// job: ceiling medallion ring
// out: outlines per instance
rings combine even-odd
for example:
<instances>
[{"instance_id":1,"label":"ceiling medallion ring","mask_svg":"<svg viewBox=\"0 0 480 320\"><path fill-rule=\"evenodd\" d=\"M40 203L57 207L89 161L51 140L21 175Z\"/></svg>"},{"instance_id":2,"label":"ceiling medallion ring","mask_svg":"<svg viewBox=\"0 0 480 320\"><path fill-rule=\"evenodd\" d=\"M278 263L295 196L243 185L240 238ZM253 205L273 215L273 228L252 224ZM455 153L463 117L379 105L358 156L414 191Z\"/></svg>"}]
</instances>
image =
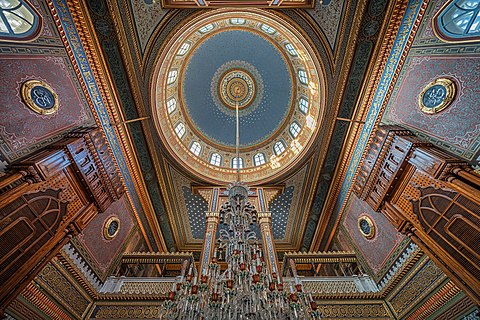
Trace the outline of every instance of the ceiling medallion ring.
<instances>
[{"instance_id":1,"label":"ceiling medallion ring","mask_svg":"<svg viewBox=\"0 0 480 320\"><path fill-rule=\"evenodd\" d=\"M254 79L246 72L242 70L232 70L223 76L219 84L219 91L220 97L223 103L229 108L234 109L237 102L239 110L246 108L252 102L255 97L255 92L256 88Z\"/></svg>"},{"instance_id":2,"label":"ceiling medallion ring","mask_svg":"<svg viewBox=\"0 0 480 320\"><path fill-rule=\"evenodd\" d=\"M444 110L450 106L455 98L456 94L456 87L455 82L448 78L438 78L433 81L427 84L422 91L419 96L419 106L422 112L432 115L440 112Z\"/></svg>"},{"instance_id":3,"label":"ceiling medallion ring","mask_svg":"<svg viewBox=\"0 0 480 320\"><path fill-rule=\"evenodd\" d=\"M235 105L238 100L239 106L239 115L244 116L250 114L259 106L263 99L264 89L263 79L257 69L252 65L247 62L239 60L234 60L225 63L217 69L212 79L210 88L213 101L216 107L225 114L232 117L235 116Z\"/></svg>"}]
</instances>

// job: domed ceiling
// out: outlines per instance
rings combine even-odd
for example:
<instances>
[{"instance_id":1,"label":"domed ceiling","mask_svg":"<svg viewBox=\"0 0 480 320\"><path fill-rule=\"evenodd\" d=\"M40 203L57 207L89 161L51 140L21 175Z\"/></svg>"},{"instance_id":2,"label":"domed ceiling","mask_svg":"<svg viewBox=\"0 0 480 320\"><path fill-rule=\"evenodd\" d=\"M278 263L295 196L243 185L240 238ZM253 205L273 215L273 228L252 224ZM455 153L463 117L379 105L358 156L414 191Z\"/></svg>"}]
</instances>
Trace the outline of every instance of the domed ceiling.
<instances>
[{"instance_id":1,"label":"domed ceiling","mask_svg":"<svg viewBox=\"0 0 480 320\"><path fill-rule=\"evenodd\" d=\"M215 10L198 17L173 34L164 55L158 57L153 82L155 123L162 139L174 157L188 170L201 178L214 183L225 183L236 179L236 167L241 167L242 181L262 183L279 176L300 160L314 140L324 111L325 88L322 67L304 37L288 23L282 22L278 16L258 10L238 11ZM240 159L236 159L235 150L236 137L235 129L237 103L239 108Z\"/></svg>"}]
</instances>

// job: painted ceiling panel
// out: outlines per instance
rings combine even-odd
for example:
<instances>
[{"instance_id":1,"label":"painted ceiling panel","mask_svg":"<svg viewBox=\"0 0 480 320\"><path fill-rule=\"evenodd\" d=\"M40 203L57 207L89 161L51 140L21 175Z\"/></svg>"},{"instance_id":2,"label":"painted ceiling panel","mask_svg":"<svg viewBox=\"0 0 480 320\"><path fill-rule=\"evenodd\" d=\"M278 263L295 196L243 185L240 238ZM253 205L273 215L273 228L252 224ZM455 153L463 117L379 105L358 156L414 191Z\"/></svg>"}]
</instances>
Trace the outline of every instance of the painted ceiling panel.
<instances>
[{"instance_id":1,"label":"painted ceiling panel","mask_svg":"<svg viewBox=\"0 0 480 320\"><path fill-rule=\"evenodd\" d=\"M292 93L292 83L287 65L277 48L263 37L252 32L235 30L221 32L205 40L194 52L190 58L183 79L183 94L188 112L192 120L200 131L208 137L218 143L231 146L235 146L235 113L233 109L225 106L220 100L220 81L216 75L234 69L244 70L253 77L255 84L255 97L250 105L239 111L240 121L241 145L246 146L260 142L269 137L281 124L288 112Z\"/></svg>"}]
</instances>

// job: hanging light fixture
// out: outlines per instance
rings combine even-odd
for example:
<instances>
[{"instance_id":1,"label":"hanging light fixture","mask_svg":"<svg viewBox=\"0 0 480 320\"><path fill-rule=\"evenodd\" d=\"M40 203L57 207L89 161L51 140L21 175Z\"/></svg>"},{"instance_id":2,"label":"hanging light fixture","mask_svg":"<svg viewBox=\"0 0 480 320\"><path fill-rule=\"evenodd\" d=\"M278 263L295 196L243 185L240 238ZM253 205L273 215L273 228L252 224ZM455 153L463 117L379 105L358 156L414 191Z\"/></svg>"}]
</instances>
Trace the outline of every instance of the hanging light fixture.
<instances>
[{"instance_id":1,"label":"hanging light fixture","mask_svg":"<svg viewBox=\"0 0 480 320\"><path fill-rule=\"evenodd\" d=\"M186 277L181 277L174 283L167 299L163 304L160 319L204 320L234 320L238 319L253 320L294 319L320 319L320 313L310 293L304 292L302 285L297 277L287 284L283 283L274 266L270 272L267 267L256 234L252 227L257 223L257 210L248 200L248 187L240 181L240 169L237 165L237 182L232 183L228 189L230 199L221 206L219 223L224 226L219 231L212 260L206 268L202 268L202 272L199 278L193 274L192 265ZM238 100L236 106L236 155L239 160L239 131ZM226 268L222 269L220 262L225 262Z\"/></svg>"}]
</instances>

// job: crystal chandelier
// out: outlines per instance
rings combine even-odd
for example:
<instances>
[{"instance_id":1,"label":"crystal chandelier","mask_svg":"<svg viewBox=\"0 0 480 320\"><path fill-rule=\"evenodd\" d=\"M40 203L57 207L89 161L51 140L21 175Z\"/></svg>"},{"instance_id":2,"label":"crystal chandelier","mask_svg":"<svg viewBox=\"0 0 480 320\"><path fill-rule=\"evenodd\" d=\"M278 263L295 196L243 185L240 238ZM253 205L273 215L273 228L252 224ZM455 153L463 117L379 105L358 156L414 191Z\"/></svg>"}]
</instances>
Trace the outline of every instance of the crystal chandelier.
<instances>
[{"instance_id":1,"label":"crystal chandelier","mask_svg":"<svg viewBox=\"0 0 480 320\"><path fill-rule=\"evenodd\" d=\"M229 188L229 200L223 204L220 210L220 224L224 226L219 230L217 244L204 244L204 250L211 245L215 246L213 257L207 267L202 268L200 278L194 276L192 265L186 277L181 277L174 283L167 299L164 303L159 319L170 319L193 320L201 319L210 320L232 320L243 319L247 320L300 319L320 319L320 313L317 309L316 303L312 298L311 294L304 292L302 285L298 278L288 283L283 283L274 266L268 271L255 231L251 228L257 223L257 210L248 200L248 187L240 182L240 169L237 164L237 182L232 183ZM235 106L236 110L236 155L239 160L239 132L238 99ZM233 91L234 96L240 94Z\"/></svg>"},{"instance_id":2,"label":"crystal chandelier","mask_svg":"<svg viewBox=\"0 0 480 320\"><path fill-rule=\"evenodd\" d=\"M222 205L220 212L220 222L225 227L220 230L215 251L211 262L198 278L193 276L191 267L187 276L174 284L167 300L164 302L161 319L263 319L320 319L320 315L315 302L310 294L303 291L302 285L297 277L294 282L284 284L274 270L270 273L267 269L255 232L252 227L257 221L257 212L255 208L248 200L248 190L246 186L236 183L229 187L229 200ZM226 269L222 271L220 261L225 261Z\"/></svg>"}]
</instances>

